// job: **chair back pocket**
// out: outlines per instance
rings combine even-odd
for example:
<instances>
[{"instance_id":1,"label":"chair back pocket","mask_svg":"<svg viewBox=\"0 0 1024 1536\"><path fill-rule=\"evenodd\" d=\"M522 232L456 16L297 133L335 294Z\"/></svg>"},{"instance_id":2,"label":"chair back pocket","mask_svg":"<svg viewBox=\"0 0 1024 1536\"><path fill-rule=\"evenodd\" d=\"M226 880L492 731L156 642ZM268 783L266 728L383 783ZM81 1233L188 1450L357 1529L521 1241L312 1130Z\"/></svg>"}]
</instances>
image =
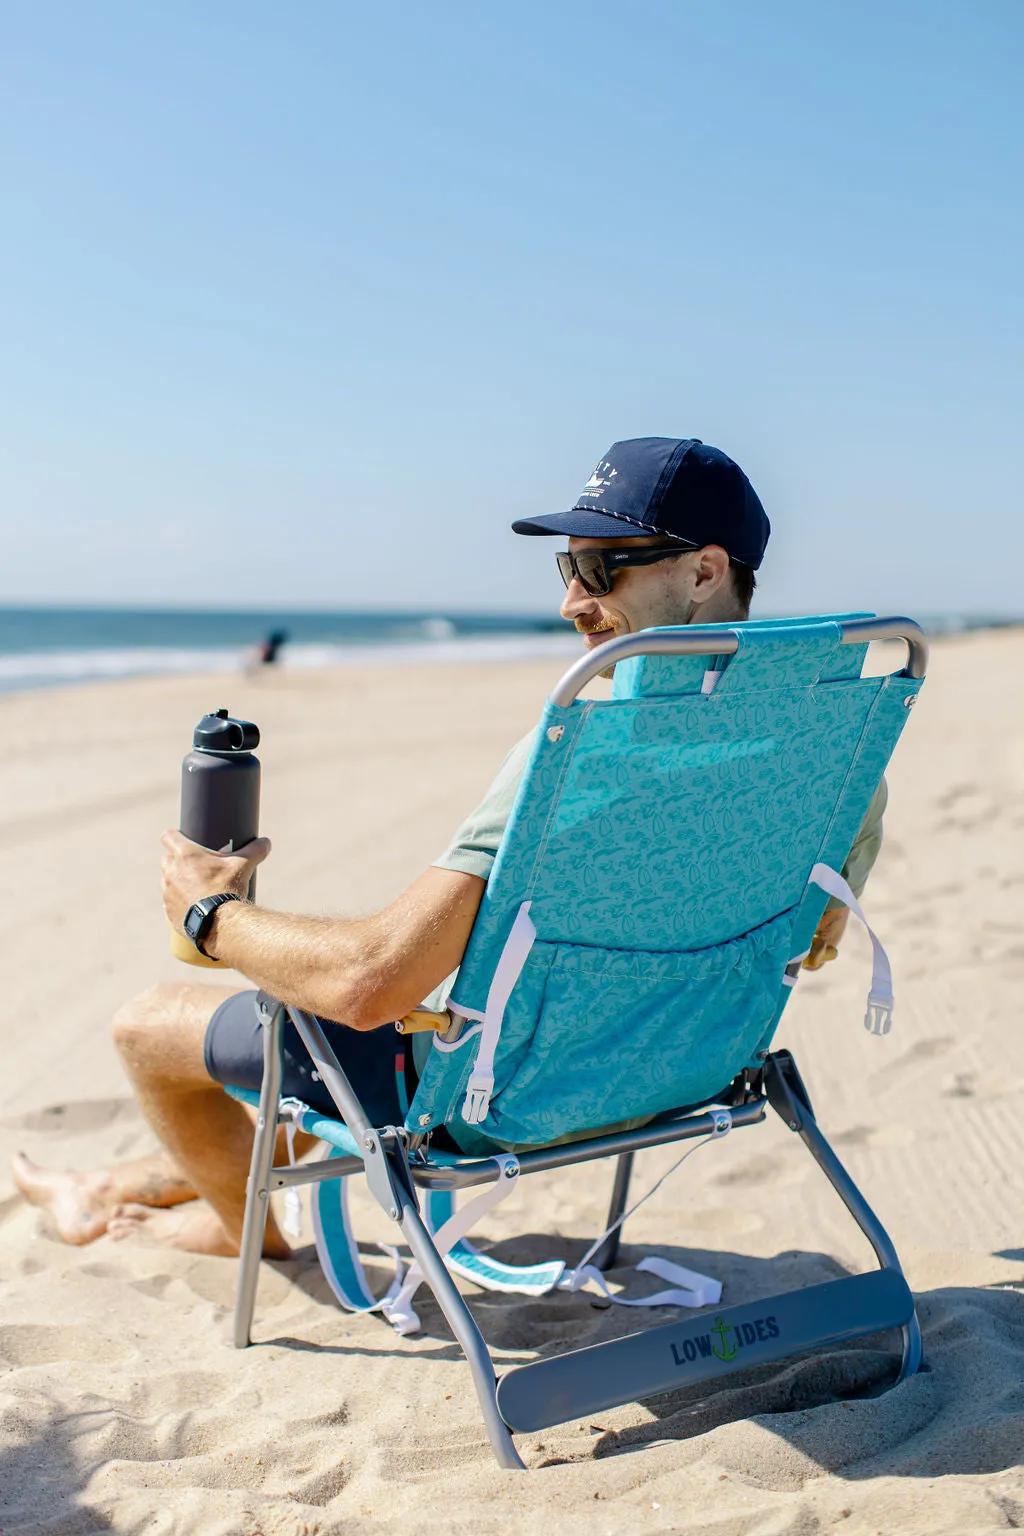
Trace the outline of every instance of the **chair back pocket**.
<instances>
[{"instance_id":1,"label":"chair back pocket","mask_svg":"<svg viewBox=\"0 0 1024 1536\"><path fill-rule=\"evenodd\" d=\"M495 1069L495 1088L488 1117L477 1129L502 1145L534 1145L703 1102L723 1090L749 1062L776 1010L790 943L795 908L720 946L673 953L610 949L537 941L508 1004ZM455 1094L446 1116L452 1136L460 1140L461 1099Z\"/></svg>"}]
</instances>

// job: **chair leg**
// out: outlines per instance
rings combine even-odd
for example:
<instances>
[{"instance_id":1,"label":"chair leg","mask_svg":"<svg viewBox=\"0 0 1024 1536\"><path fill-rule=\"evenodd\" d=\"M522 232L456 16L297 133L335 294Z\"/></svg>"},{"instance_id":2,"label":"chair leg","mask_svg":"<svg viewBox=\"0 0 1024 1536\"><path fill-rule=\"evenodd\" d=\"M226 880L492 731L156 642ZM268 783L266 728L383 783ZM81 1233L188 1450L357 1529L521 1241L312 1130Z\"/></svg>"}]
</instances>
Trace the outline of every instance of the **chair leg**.
<instances>
[{"instance_id":1,"label":"chair leg","mask_svg":"<svg viewBox=\"0 0 1024 1536\"><path fill-rule=\"evenodd\" d=\"M923 1347L919 1322L915 1311L910 1323L901 1329L902 1347L901 1367L897 1383L916 1373L921 1367L923 1356Z\"/></svg>"},{"instance_id":2,"label":"chair leg","mask_svg":"<svg viewBox=\"0 0 1024 1536\"><path fill-rule=\"evenodd\" d=\"M595 1267L604 1272L613 1268L617 1260L621 1234L621 1224L617 1226L626 1208L634 1154L629 1152L618 1155L606 1228L614 1227L595 1252L592 1261Z\"/></svg>"},{"instance_id":3,"label":"chair leg","mask_svg":"<svg viewBox=\"0 0 1024 1536\"><path fill-rule=\"evenodd\" d=\"M770 1102L790 1128L797 1132L873 1249L880 1268L903 1273L896 1249L882 1224L835 1153L818 1126L805 1089L789 1053L782 1050L769 1059L771 1068L766 1085ZM915 1312L909 1323L901 1329L902 1354L899 1381L917 1372L922 1362L922 1347L919 1323Z\"/></svg>"},{"instance_id":4,"label":"chair leg","mask_svg":"<svg viewBox=\"0 0 1024 1536\"><path fill-rule=\"evenodd\" d=\"M442 1259L409 1194L399 1187L396 1191L399 1207L399 1224L409 1247L466 1357L492 1448L499 1465L505 1468L523 1470L524 1466L497 1405L494 1367L484 1340L470 1310Z\"/></svg>"},{"instance_id":5,"label":"chair leg","mask_svg":"<svg viewBox=\"0 0 1024 1536\"><path fill-rule=\"evenodd\" d=\"M233 1343L236 1348L246 1348L251 1340L251 1329L269 1202L269 1179L275 1148L281 1080L280 1042L284 1013L282 1005L270 1006L260 1003L258 1007L263 1031L264 1065L259 1107L247 1188L234 1317Z\"/></svg>"}]
</instances>

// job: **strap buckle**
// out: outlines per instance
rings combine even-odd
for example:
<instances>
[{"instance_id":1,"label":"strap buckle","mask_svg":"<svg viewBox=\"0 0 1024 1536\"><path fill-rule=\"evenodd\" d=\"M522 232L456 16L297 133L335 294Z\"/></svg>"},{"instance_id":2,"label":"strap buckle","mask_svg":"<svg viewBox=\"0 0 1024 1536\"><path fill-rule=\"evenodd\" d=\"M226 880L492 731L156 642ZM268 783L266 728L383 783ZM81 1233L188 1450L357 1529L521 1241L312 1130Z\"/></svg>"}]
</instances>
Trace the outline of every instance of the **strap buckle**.
<instances>
[{"instance_id":1,"label":"strap buckle","mask_svg":"<svg viewBox=\"0 0 1024 1536\"><path fill-rule=\"evenodd\" d=\"M893 1011L893 998L871 992L868 997L864 1023L865 1028L874 1035L879 1036L887 1034L892 1027Z\"/></svg>"},{"instance_id":2,"label":"strap buckle","mask_svg":"<svg viewBox=\"0 0 1024 1536\"><path fill-rule=\"evenodd\" d=\"M462 1119L466 1124L477 1125L483 1122L489 1112L491 1096L494 1088L494 1076L492 1071L481 1072L475 1069L469 1078L462 1110Z\"/></svg>"}]
</instances>

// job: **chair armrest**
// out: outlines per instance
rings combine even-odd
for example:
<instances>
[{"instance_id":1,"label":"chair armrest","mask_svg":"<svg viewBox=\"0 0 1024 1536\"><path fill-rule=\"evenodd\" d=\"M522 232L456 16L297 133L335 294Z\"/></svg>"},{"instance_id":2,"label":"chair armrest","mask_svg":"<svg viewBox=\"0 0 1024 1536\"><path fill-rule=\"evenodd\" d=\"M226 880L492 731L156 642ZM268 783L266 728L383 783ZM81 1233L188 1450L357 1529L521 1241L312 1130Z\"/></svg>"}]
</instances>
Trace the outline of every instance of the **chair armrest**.
<instances>
[{"instance_id":1,"label":"chair armrest","mask_svg":"<svg viewBox=\"0 0 1024 1536\"><path fill-rule=\"evenodd\" d=\"M425 1009L415 1009L394 1024L396 1029L400 1034L407 1034L431 1031L444 1033L450 1029L453 1022L448 1012L436 1012Z\"/></svg>"}]
</instances>

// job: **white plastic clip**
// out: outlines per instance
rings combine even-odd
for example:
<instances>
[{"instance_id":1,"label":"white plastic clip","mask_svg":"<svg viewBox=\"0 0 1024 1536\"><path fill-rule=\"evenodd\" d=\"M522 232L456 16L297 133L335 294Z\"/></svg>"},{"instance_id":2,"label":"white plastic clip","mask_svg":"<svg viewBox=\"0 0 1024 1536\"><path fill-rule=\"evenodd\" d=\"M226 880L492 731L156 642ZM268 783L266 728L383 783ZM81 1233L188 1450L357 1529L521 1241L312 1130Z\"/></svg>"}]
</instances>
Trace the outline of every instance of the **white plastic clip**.
<instances>
[{"instance_id":1,"label":"white plastic clip","mask_svg":"<svg viewBox=\"0 0 1024 1536\"><path fill-rule=\"evenodd\" d=\"M892 1027L893 1011L892 997L881 996L871 991L869 994L864 1022L865 1028L871 1033L879 1036L887 1034Z\"/></svg>"},{"instance_id":2,"label":"white plastic clip","mask_svg":"<svg viewBox=\"0 0 1024 1536\"><path fill-rule=\"evenodd\" d=\"M462 1111L463 1121L468 1124L475 1125L483 1122L489 1111L491 1095L494 1087L494 1077L492 1072L480 1073L474 1070L469 1079Z\"/></svg>"},{"instance_id":3,"label":"white plastic clip","mask_svg":"<svg viewBox=\"0 0 1024 1536\"><path fill-rule=\"evenodd\" d=\"M710 1111L713 1124L713 1128L711 1133L713 1138L721 1138L729 1134L732 1128L732 1119L731 1112L726 1109L717 1109Z\"/></svg>"},{"instance_id":4,"label":"white plastic clip","mask_svg":"<svg viewBox=\"0 0 1024 1536\"><path fill-rule=\"evenodd\" d=\"M302 1198L300 1189L294 1185L286 1187L285 1196L285 1211L283 1227L286 1234L297 1239L302 1238ZM293 1121L287 1120L285 1125L289 1162L290 1167L296 1164L294 1140L295 1136L295 1127Z\"/></svg>"}]
</instances>

